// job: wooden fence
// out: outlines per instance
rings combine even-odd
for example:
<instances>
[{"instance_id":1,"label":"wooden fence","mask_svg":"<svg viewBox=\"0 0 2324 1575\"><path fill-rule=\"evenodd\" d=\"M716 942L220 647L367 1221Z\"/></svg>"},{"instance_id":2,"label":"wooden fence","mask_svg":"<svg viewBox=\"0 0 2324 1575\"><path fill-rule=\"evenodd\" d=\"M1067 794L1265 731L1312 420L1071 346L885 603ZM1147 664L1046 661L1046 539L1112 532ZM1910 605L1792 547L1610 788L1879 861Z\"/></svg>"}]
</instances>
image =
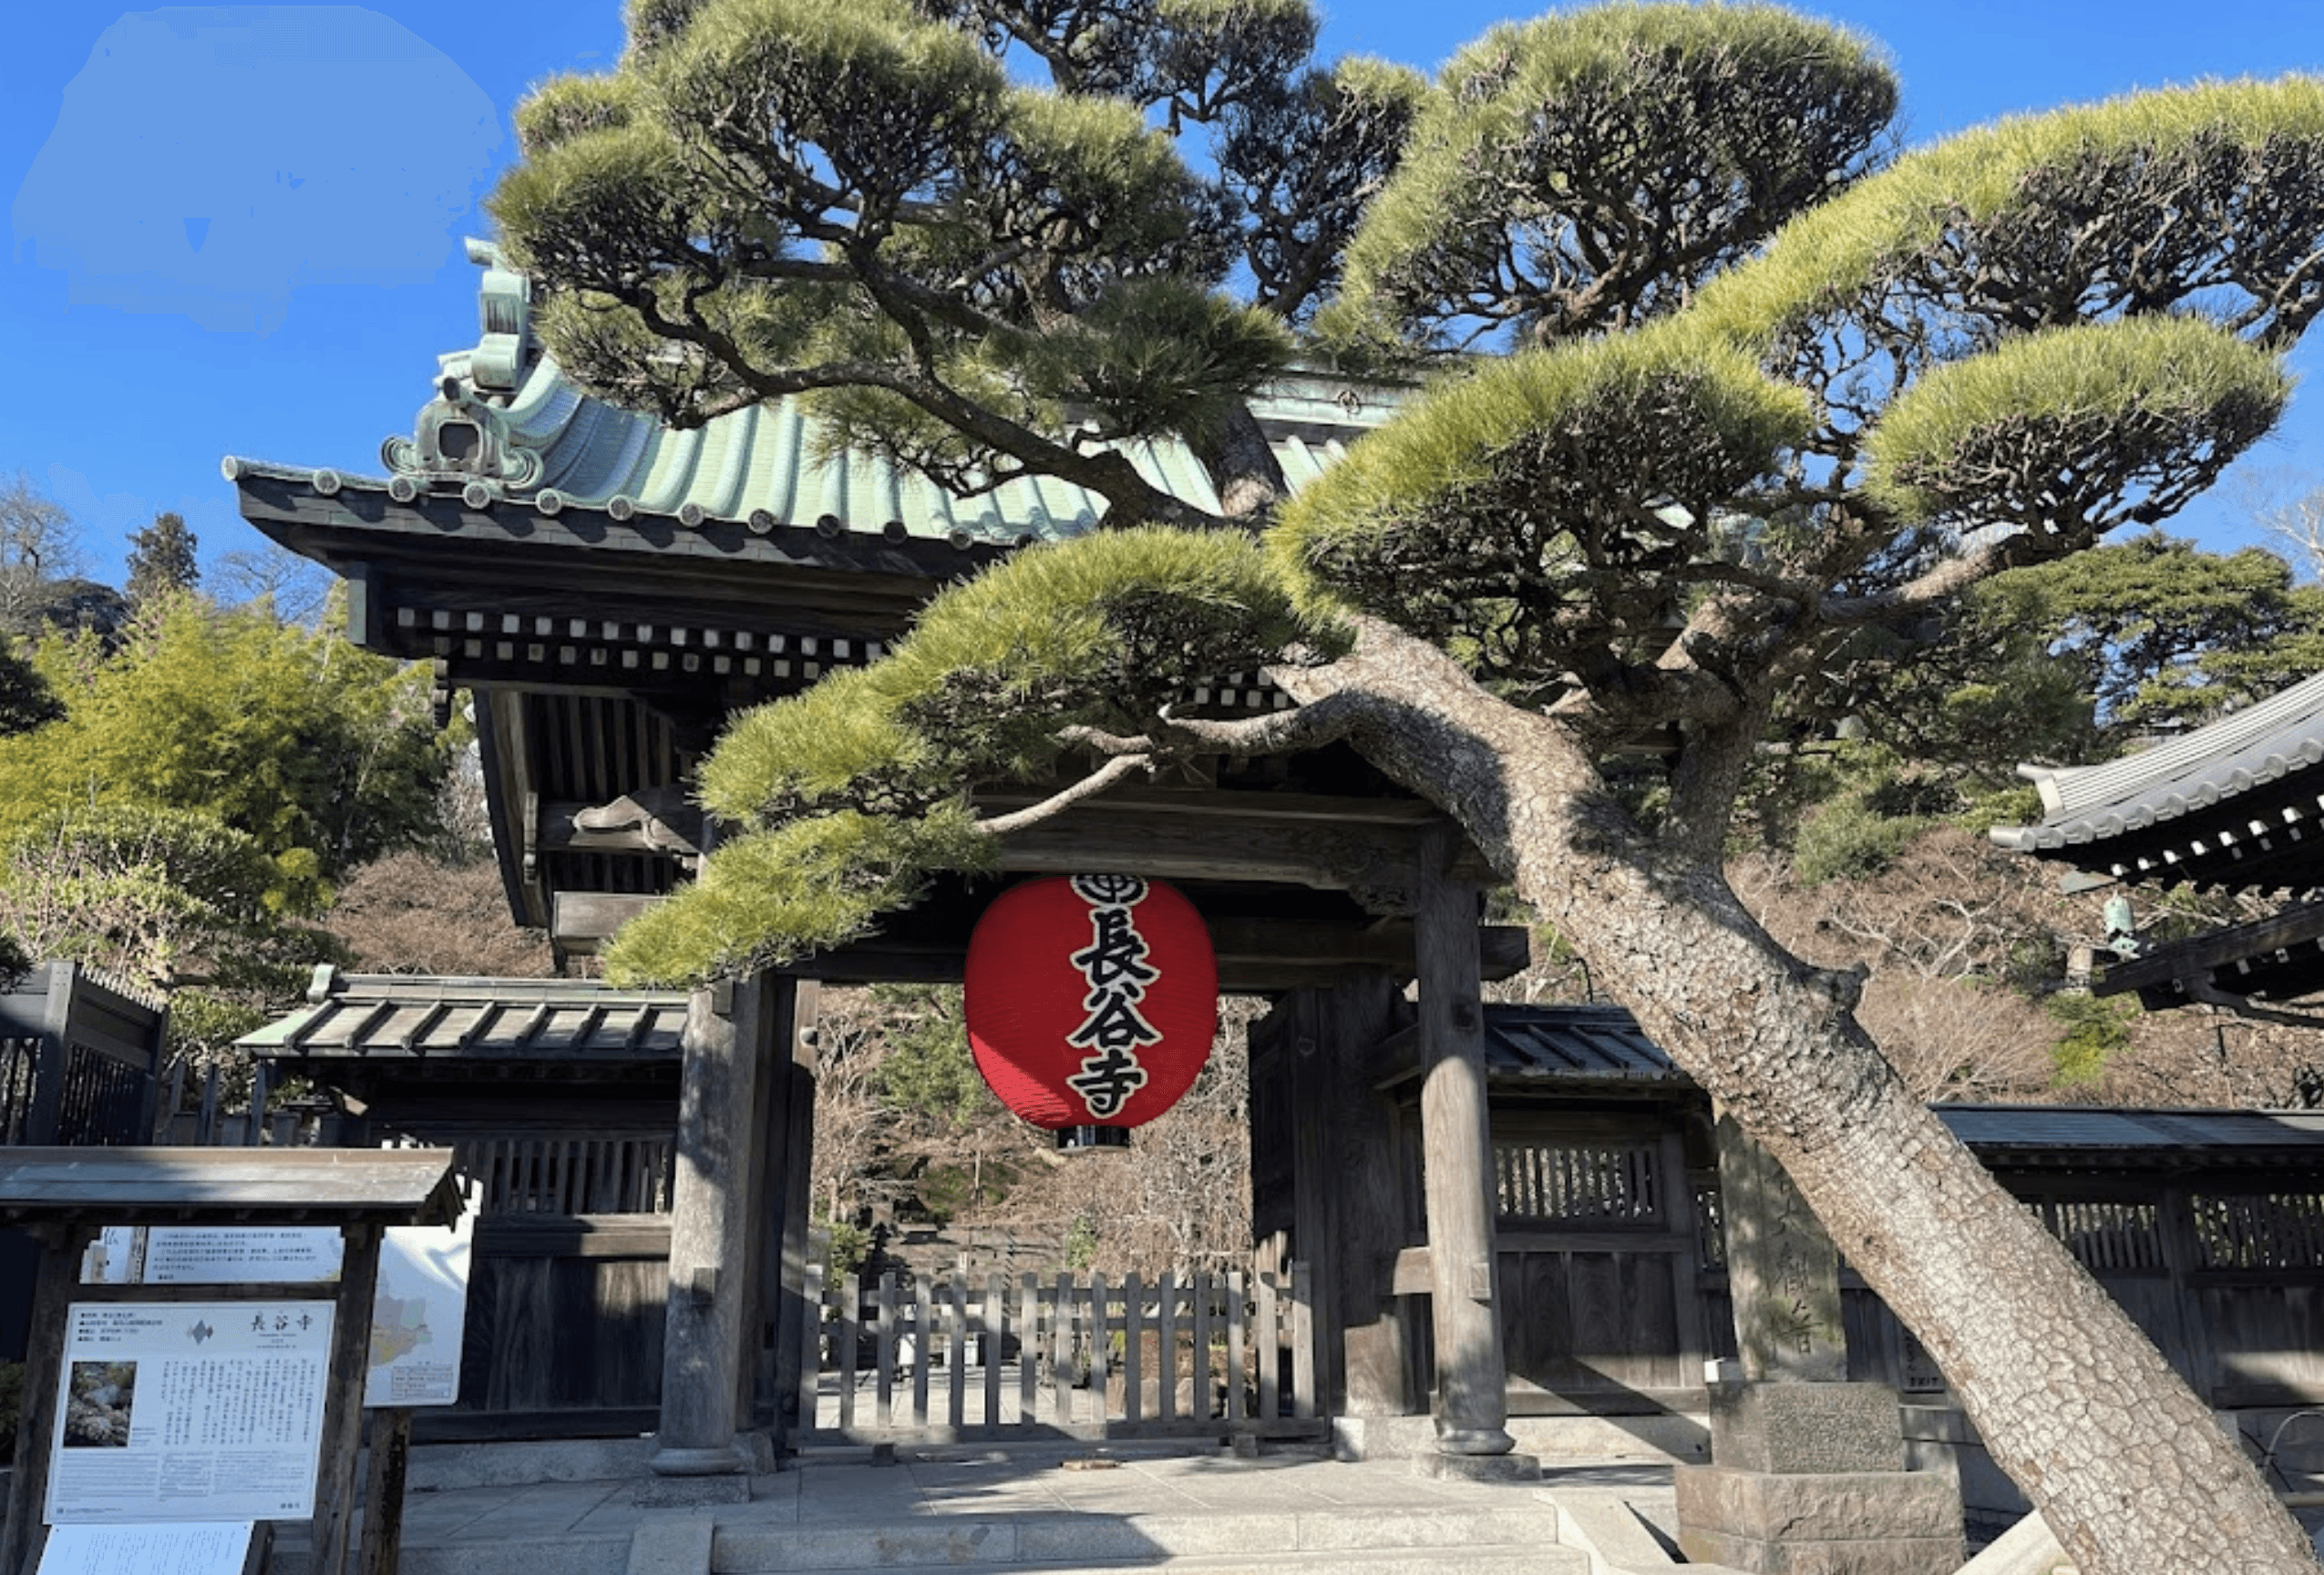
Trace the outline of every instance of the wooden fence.
<instances>
[{"instance_id":1,"label":"wooden fence","mask_svg":"<svg viewBox=\"0 0 2324 1575\"><path fill-rule=\"evenodd\" d=\"M1044 1435L1084 1438L1321 1435L1308 1267L1293 1262L1283 1271L1166 1274L1149 1284L1137 1276L1023 1275L1013 1285L998 1273L902 1282L893 1272L828 1287L821 1265L808 1271L800 1399L800 1442L811 1445L908 1438L936 1441Z\"/></svg>"}]
</instances>

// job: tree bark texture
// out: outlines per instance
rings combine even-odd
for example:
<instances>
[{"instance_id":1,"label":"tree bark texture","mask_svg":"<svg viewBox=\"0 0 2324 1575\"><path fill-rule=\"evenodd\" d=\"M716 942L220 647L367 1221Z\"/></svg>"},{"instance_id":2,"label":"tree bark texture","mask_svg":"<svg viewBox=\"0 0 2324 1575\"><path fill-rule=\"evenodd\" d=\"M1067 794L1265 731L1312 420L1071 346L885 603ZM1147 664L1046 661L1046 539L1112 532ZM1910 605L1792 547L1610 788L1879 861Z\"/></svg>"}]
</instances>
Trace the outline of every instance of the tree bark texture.
<instances>
[{"instance_id":1,"label":"tree bark texture","mask_svg":"<svg viewBox=\"0 0 2324 1575\"><path fill-rule=\"evenodd\" d=\"M2256 1575L2317 1569L2309 1540L2209 1411L2103 1290L1904 1086L1852 1014L1856 980L1807 967L1768 937L1727 886L1713 857L1658 845L1609 798L1589 756L1561 723L1494 699L1435 647L1369 622L1356 653L1325 669L1285 669L1278 678L1303 703L1338 695L1357 717L1347 736L1369 758L1454 816L1518 891L1589 956L1597 977L1686 1072L1782 1165L1849 1261L1937 1359L1995 1459L2044 1515L2084 1575Z\"/></svg>"}]
</instances>

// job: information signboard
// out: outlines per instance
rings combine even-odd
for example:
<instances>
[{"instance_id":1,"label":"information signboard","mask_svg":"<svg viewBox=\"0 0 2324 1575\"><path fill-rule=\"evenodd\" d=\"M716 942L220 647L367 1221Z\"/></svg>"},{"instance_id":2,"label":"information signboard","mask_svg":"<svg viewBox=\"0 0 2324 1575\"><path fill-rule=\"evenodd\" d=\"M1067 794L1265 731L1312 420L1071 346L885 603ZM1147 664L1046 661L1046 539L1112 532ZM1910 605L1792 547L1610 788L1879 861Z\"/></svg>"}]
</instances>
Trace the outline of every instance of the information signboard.
<instances>
[{"instance_id":1,"label":"information signboard","mask_svg":"<svg viewBox=\"0 0 2324 1575\"><path fill-rule=\"evenodd\" d=\"M99 1234L84 1263L83 1282L92 1283L200 1284L291 1284L331 1282L340 1276L344 1249L342 1232L335 1227L106 1227Z\"/></svg>"},{"instance_id":2,"label":"information signboard","mask_svg":"<svg viewBox=\"0 0 2324 1575\"><path fill-rule=\"evenodd\" d=\"M254 1522L247 1521L125 1525L70 1524L53 1528L37 1567L37 1575L243 1575L250 1560Z\"/></svg>"},{"instance_id":3,"label":"information signboard","mask_svg":"<svg viewBox=\"0 0 2324 1575\"><path fill-rule=\"evenodd\" d=\"M68 1307L44 1518L52 1524L296 1518L313 1516L335 1308L331 1301L268 1301L79 1303Z\"/></svg>"}]
</instances>

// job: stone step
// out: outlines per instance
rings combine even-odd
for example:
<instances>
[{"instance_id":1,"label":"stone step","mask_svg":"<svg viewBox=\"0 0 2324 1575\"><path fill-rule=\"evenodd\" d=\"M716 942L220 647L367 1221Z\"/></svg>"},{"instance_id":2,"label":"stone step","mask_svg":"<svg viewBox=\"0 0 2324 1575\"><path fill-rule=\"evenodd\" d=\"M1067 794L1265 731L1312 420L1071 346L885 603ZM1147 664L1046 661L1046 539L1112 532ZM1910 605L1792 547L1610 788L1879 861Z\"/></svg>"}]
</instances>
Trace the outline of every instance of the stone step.
<instances>
[{"instance_id":1,"label":"stone step","mask_svg":"<svg viewBox=\"0 0 2324 1575\"><path fill-rule=\"evenodd\" d=\"M1471 1554L1504 1559L1546 1552L1561 1555L1557 1508L1544 1503L1526 1508L1306 1509L1295 1513L1226 1512L1206 1514L941 1515L868 1526L730 1526L719 1529L711 1567L719 1575L927 1567L1066 1571L1084 1568L1179 1566L1186 1560L1226 1560L1222 1571L1244 1567L1233 1560L1273 1560L1250 1567L1273 1570L1373 1567L1361 1559L1405 1559L1379 1566L1383 1575L1457 1569L1445 1560ZM1555 1562L1544 1569L1587 1570L1585 1559Z\"/></svg>"},{"instance_id":2,"label":"stone step","mask_svg":"<svg viewBox=\"0 0 2324 1575\"><path fill-rule=\"evenodd\" d=\"M1132 1575L1138 1571L1159 1571L1166 1575L1590 1575L1591 1560L1578 1550L1552 1546L1536 1549L1484 1545L1437 1549L1395 1549L1300 1553L1208 1555L1080 1563L1026 1562L960 1566L976 1575ZM843 1566L809 1570L786 1569L785 1575L862 1575L863 1566ZM725 1572L727 1567L714 1562L713 1571Z\"/></svg>"},{"instance_id":3,"label":"stone step","mask_svg":"<svg viewBox=\"0 0 2324 1575\"><path fill-rule=\"evenodd\" d=\"M865 1575L865 1571L963 1570L974 1575L1037 1570L1042 1575L1118 1575L1133 1570L1166 1570L1177 1575L1319 1575L1343 1570L1353 1575L1589 1575L1589 1555L1558 1544L1555 1509L1514 1511L1307 1512L1297 1515L934 1518L926 1524L726 1528L714 1534L706 1567L643 1527L637 1535L611 1532L499 1541L448 1541L404 1547L399 1575Z\"/></svg>"}]
</instances>

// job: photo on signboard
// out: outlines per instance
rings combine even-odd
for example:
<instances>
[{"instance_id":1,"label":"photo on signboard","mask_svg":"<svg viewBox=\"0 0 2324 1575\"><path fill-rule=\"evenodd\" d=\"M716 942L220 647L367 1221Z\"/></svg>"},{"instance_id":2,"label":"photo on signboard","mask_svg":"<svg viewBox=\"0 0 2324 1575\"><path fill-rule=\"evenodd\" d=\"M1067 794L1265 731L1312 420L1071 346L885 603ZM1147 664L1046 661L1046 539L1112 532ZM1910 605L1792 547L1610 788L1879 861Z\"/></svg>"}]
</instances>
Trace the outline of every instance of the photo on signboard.
<instances>
[{"instance_id":1,"label":"photo on signboard","mask_svg":"<svg viewBox=\"0 0 2324 1575\"><path fill-rule=\"evenodd\" d=\"M66 1448L101 1447L127 1447L129 1438L137 1366L134 1361L83 1361L70 1364L63 1444Z\"/></svg>"}]
</instances>

